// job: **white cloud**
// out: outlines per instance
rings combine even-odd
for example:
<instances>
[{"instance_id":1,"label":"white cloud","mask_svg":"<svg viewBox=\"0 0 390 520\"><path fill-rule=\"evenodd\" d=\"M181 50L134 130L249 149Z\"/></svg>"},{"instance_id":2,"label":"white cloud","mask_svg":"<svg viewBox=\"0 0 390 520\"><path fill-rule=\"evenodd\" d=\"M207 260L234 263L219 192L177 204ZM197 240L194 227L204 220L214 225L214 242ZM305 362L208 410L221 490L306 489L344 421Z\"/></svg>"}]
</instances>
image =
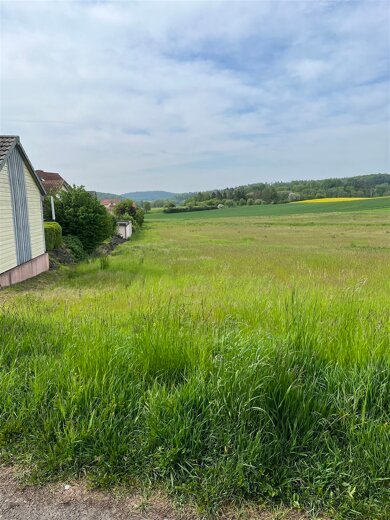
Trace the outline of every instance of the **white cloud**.
<instances>
[{"instance_id":1,"label":"white cloud","mask_svg":"<svg viewBox=\"0 0 390 520\"><path fill-rule=\"evenodd\" d=\"M384 171L389 169L387 111L389 102L388 71L389 46L386 27L387 5L379 2L340 3L264 2L14 2L2 1L1 6L1 132L19 134L36 168L60 171L71 182L106 191L160 188L181 191L254 181L293 177L311 177L318 172L340 176L368 171Z\"/></svg>"},{"instance_id":2,"label":"white cloud","mask_svg":"<svg viewBox=\"0 0 390 520\"><path fill-rule=\"evenodd\" d=\"M314 79L318 79L320 77L329 70L330 66L328 63L322 60L310 59L302 59L297 62L292 64L290 68L291 68L292 74L297 76L300 80L305 81L310 81Z\"/></svg>"}]
</instances>

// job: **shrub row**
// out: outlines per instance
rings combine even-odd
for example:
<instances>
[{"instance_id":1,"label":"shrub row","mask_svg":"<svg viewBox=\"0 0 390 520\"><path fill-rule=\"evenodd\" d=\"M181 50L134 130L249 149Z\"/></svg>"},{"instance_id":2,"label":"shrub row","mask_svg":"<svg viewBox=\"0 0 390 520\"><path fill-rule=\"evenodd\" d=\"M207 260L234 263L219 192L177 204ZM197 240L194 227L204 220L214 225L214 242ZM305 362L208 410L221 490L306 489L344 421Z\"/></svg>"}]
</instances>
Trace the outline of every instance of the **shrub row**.
<instances>
[{"instance_id":1,"label":"shrub row","mask_svg":"<svg viewBox=\"0 0 390 520\"><path fill-rule=\"evenodd\" d=\"M162 211L165 213L179 213L188 212L201 211L217 209L219 208L216 206L189 206L187 207L178 207L166 208Z\"/></svg>"},{"instance_id":2,"label":"shrub row","mask_svg":"<svg viewBox=\"0 0 390 520\"><path fill-rule=\"evenodd\" d=\"M81 261L87 258L87 254L84 248L82 243L78 237L73 235L67 235L63 237L63 243L70 251L76 262L77 261Z\"/></svg>"},{"instance_id":3,"label":"shrub row","mask_svg":"<svg viewBox=\"0 0 390 520\"><path fill-rule=\"evenodd\" d=\"M45 239L46 247L47 251L52 251L61 245L62 239L62 229L60 225L56 222L44 222L44 227Z\"/></svg>"}]
</instances>

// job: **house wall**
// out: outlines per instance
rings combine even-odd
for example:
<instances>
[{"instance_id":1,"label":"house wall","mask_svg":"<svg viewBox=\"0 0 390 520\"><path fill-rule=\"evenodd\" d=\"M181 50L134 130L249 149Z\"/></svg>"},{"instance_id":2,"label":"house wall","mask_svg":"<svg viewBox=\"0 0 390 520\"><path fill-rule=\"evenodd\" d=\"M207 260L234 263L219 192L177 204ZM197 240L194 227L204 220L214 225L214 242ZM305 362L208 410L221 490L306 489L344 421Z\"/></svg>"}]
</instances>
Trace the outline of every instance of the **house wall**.
<instances>
[{"instance_id":1,"label":"house wall","mask_svg":"<svg viewBox=\"0 0 390 520\"><path fill-rule=\"evenodd\" d=\"M9 270L17 265L16 246L14 231L14 222L12 205L10 187L8 175L8 167L6 162L1 169L0 174L0 273Z\"/></svg>"},{"instance_id":2,"label":"house wall","mask_svg":"<svg viewBox=\"0 0 390 520\"><path fill-rule=\"evenodd\" d=\"M14 148L0 170L0 274L7 272L19 266L26 265L22 273L35 272L35 266L33 270L25 264L45 254L46 253L43 223L42 200L40 191L28 168L18 150Z\"/></svg>"},{"instance_id":3,"label":"house wall","mask_svg":"<svg viewBox=\"0 0 390 520\"><path fill-rule=\"evenodd\" d=\"M43 220L42 203L41 194L38 188L25 163L24 162L23 168L25 179L27 198L28 212L28 216L30 232L32 259L46 252L44 235Z\"/></svg>"}]
</instances>

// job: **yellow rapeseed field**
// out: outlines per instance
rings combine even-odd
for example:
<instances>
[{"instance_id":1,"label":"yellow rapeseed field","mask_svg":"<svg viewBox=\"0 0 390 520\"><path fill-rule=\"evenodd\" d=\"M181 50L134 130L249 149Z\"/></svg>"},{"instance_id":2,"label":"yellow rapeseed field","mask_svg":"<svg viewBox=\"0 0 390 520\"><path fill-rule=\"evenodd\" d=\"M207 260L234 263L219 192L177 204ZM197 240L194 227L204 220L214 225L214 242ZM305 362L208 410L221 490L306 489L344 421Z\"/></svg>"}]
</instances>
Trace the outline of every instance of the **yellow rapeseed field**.
<instances>
[{"instance_id":1,"label":"yellow rapeseed field","mask_svg":"<svg viewBox=\"0 0 390 520\"><path fill-rule=\"evenodd\" d=\"M301 201L298 202L310 203L314 203L333 202L340 202L351 201L362 200L366 200L369 198L367 197L337 197L333 198L326 198L312 199Z\"/></svg>"}]
</instances>

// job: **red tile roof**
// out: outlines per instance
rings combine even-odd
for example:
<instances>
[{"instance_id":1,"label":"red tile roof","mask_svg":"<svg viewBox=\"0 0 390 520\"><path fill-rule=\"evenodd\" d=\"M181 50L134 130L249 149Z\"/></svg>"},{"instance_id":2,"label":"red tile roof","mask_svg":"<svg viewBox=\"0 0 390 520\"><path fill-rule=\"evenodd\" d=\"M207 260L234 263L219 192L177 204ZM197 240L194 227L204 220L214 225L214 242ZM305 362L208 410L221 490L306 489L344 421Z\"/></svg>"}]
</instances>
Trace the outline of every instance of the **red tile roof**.
<instances>
[{"instance_id":1,"label":"red tile roof","mask_svg":"<svg viewBox=\"0 0 390 520\"><path fill-rule=\"evenodd\" d=\"M102 205L106 208L108 212L112 213L113 212L113 208L122 200L120 199L104 199L100 201Z\"/></svg>"},{"instance_id":2,"label":"red tile roof","mask_svg":"<svg viewBox=\"0 0 390 520\"><path fill-rule=\"evenodd\" d=\"M62 177L59 173L53 172L47 172L40 170L36 170L36 173L42 182L43 186L45 187L46 191L59 191L62 187L69 188L68 184Z\"/></svg>"},{"instance_id":3,"label":"red tile roof","mask_svg":"<svg viewBox=\"0 0 390 520\"><path fill-rule=\"evenodd\" d=\"M102 201L101 199L101 204L106 205L104 206L109 205L117 204L122 200L120 199L103 199Z\"/></svg>"}]
</instances>

